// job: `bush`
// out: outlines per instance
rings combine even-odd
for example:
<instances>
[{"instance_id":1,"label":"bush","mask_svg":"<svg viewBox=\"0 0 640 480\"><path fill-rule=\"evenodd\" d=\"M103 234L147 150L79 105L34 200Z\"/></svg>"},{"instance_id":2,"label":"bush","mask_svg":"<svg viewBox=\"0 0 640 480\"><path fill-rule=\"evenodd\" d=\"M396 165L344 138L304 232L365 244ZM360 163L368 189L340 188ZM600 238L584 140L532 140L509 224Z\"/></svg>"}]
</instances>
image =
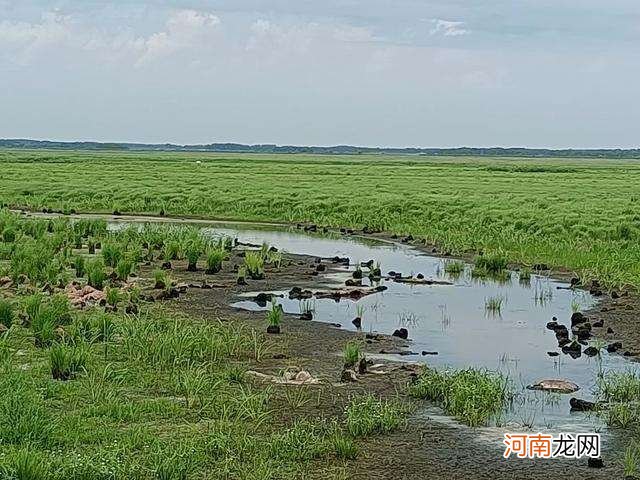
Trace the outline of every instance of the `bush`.
<instances>
[{"instance_id":1,"label":"bush","mask_svg":"<svg viewBox=\"0 0 640 480\"><path fill-rule=\"evenodd\" d=\"M155 281L154 288L159 289L167 289L171 288L171 281L169 276L166 271L160 269L156 269L153 273L154 283Z\"/></svg>"}]
</instances>

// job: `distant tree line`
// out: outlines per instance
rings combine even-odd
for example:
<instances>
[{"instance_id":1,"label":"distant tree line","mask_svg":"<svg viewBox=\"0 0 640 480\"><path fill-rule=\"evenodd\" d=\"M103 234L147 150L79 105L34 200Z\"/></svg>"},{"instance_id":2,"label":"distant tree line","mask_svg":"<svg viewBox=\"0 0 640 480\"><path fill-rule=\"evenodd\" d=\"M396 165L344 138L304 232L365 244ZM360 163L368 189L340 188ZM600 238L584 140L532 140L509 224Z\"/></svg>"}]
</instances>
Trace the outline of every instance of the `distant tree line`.
<instances>
[{"instance_id":1,"label":"distant tree line","mask_svg":"<svg viewBox=\"0 0 640 480\"><path fill-rule=\"evenodd\" d=\"M610 158L640 158L640 149L563 149L559 150L549 149L510 148L476 148L472 147L450 148L405 148L361 147L344 145L320 147L316 146L280 146L273 144L250 145L235 143L215 143L199 145L153 144L129 143L73 142L44 141L25 139L0 139L0 148L29 149L93 150L148 151L222 152L237 153L292 154L338 154L347 155L376 154L446 156L490 156L523 157Z\"/></svg>"}]
</instances>

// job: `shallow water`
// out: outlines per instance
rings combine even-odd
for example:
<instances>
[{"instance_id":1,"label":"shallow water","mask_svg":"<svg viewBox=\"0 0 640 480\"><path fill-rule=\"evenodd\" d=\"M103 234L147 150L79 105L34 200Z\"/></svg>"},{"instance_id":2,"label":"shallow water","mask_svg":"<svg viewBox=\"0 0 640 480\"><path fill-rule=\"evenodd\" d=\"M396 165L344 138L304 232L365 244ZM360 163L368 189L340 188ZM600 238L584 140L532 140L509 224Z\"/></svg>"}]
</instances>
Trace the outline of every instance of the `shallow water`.
<instances>
[{"instance_id":1,"label":"shallow water","mask_svg":"<svg viewBox=\"0 0 640 480\"><path fill-rule=\"evenodd\" d=\"M525 386L546 378L563 378L577 383L581 389L575 396L591 399L598 372L636 367L620 355L609 355L604 349L600 359L583 356L575 360L560 352L554 332L544 326L554 316L569 327L573 304L585 310L596 304L595 299L588 292L565 289L569 285L535 274L528 283L521 283L515 271L508 282L472 279L470 273L471 265L466 265L464 274L454 277L443 272L447 260L427 255L410 246L355 237L334 238L292 230L255 229L239 226L235 228L214 228L210 233L235 236L241 241L259 244L265 242L287 252L325 257L346 256L354 263L373 259L379 262L383 273L393 270L404 275L421 273L427 278L450 280L454 285L411 285L382 280L388 289L381 293L368 296L357 301L322 299L311 300L315 320L341 324L344 329L356 330L351 322L358 306L364 309L362 331L392 333L395 328L403 327L409 330L409 347L413 352L436 351L437 355L401 357L402 359L426 363L435 367L484 367L507 374L518 392L512 408L499 422L515 426L531 425L549 430L590 431L603 428L601 422L593 415L578 413L571 414L568 401L571 396L525 390ZM303 306L299 300L290 300L284 292L285 296L277 299L287 313L299 314ZM487 314L485 300L499 295L504 301L500 314ZM250 300L241 298L233 306L253 310L267 310ZM546 352L559 351L559 357L549 357ZM340 280L350 277L351 266Z\"/></svg>"},{"instance_id":2,"label":"shallow water","mask_svg":"<svg viewBox=\"0 0 640 480\"><path fill-rule=\"evenodd\" d=\"M295 229L278 226L240 223L211 222L203 226L210 235L235 237L242 242L261 244L265 242L286 252L324 257L342 256L351 258L352 266L327 281L341 284L349 277L355 263L372 259L380 263L383 274L391 270L407 275L422 273L425 277L452 281L452 285L411 285L382 280L388 290L355 301L344 299L339 302L329 299L311 299L315 320L341 324L343 329L356 330L351 321L357 314L358 307L364 310L362 328L366 332L392 333L396 328L403 327L409 331L409 347L413 352L436 351L438 355L393 357L424 363L437 368L482 367L506 373L518 393L512 407L498 421L498 426L517 428L525 426L543 430L574 432L603 430L603 424L594 414L570 413L569 398L575 396L591 400L598 372L638 368L636 364L618 355L610 355L603 349L600 358L583 356L575 359L561 353L554 332L544 328L554 315L569 328L573 305L578 305L583 311L596 304L596 300L586 292L567 289L568 284L533 274L529 283L520 282L515 271L506 282L472 279L470 273L471 265L466 265L464 274L455 277L444 273L444 267L449 260L427 255L410 246L355 236L308 234ZM572 395L563 395L527 390L525 386L540 380L555 378L571 380L580 386L580 391ZM273 292L286 294L277 300L287 313L299 314L303 307L300 301L287 299L286 292ZM485 308L486 299L498 296L504 299L500 314L488 314ZM267 310L246 298L238 297L235 307L253 310ZM148 218L110 220L114 224L149 221ZM560 352L559 357L549 357L546 352ZM170 219L155 219L166 223Z\"/></svg>"}]
</instances>

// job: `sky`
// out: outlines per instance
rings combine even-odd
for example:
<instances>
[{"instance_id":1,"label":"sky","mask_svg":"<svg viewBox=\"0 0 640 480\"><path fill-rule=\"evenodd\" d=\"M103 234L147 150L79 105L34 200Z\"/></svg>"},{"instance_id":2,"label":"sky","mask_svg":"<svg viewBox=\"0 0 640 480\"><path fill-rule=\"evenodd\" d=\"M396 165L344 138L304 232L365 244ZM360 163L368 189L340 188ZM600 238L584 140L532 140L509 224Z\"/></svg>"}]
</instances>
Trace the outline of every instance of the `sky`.
<instances>
[{"instance_id":1,"label":"sky","mask_svg":"<svg viewBox=\"0 0 640 480\"><path fill-rule=\"evenodd\" d=\"M220 142L411 147L514 146L541 148L632 148L640 146L640 3L636 0L111 0L0 0L0 138L28 138L73 141L81 140L187 144Z\"/></svg>"}]
</instances>

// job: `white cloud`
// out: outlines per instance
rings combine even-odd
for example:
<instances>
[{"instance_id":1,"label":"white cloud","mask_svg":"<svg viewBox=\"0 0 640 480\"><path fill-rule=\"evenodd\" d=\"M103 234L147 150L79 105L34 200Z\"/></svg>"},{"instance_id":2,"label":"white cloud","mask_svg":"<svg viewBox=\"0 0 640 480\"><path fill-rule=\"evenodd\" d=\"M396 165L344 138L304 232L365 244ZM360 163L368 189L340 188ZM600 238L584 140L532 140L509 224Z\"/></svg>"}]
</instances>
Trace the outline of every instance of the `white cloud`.
<instances>
[{"instance_id":1,"label":"white cloud","mask_svg":"<svg viewBox=\"0 0 640 480\"><path fill-rule=\"evenodd\" d=\"M468 29L464 28L465 23L460 21L449 21L441 19L432 20L433 27L431 30L431 35L458 36L467 35L471 33Z\"/></svg>"}]
</instances>

